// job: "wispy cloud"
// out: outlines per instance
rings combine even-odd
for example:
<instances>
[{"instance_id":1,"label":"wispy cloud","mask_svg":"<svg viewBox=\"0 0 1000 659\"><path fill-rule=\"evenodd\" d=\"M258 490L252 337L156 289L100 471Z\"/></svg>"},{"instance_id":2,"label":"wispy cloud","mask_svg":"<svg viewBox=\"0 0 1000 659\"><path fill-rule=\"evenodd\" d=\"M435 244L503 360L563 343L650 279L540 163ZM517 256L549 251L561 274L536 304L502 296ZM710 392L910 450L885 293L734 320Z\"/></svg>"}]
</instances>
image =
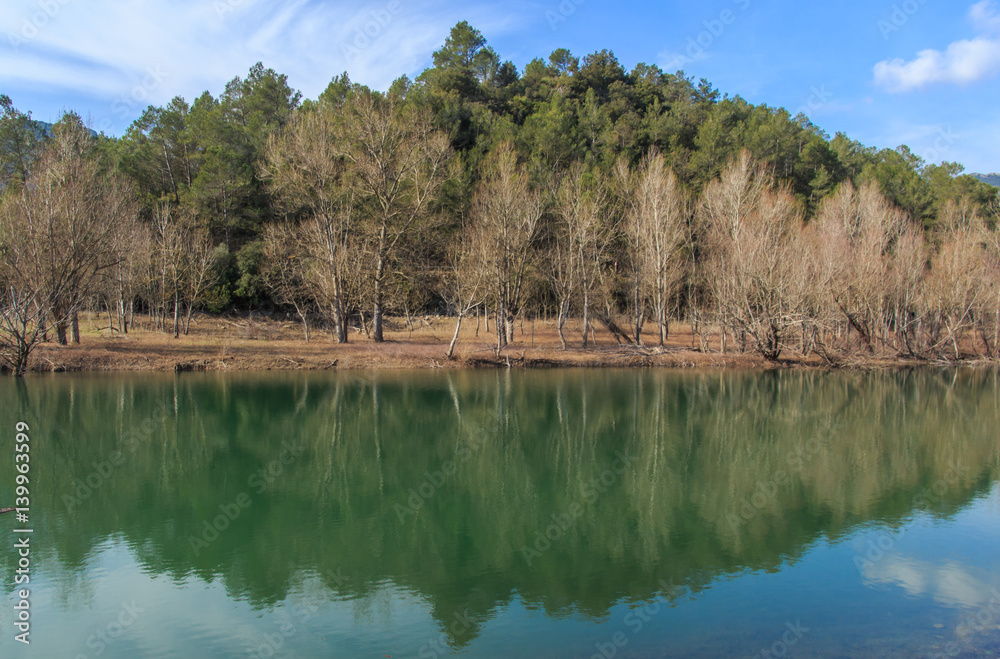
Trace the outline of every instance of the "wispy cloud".
<instances>
[{"instance_id":1,"label":"wispy cloud","mask_svg":"<svg viewBox=\"0 0 1000 659\"><path fill-rule=\"evenodd\" d=\"M920 51L915 59L908 61L899 58L878 62L874 68L874 83L892 93L896 93L919 89L934 84L967 84L993 77L1000 69L1000 19L992 0L983 0L969 9L968 16L981 36L960 40L950 44L944 52L932 49Z\"/></svg>"},{"instance_id":2,"label":"wispy cloud","mask_svg":"<svg viewBox=\"0 0 1000 659\"><path fill-rule=\"evenodd\" d=\"M117 0L58 0L59 11L34 26L31 19L41 11L38 0L7 0L0 16L0 86L15 85L42 94L80 93L99 100L114 115L112 108L120 98L137 96L133 118L148 104L164 104L177 94L191 100L206 89L218 94L229 79L244 73L257 61L288 75L291 86L314 98L323 91L333 76L347 70L354 80L382 90L403 72L417 72L429 63L431 51L442 43L457 20L467 19L488 35L509 30L505 8L478 8L434 0L370 0L359 3L342 0L214 0L147 0L141 3L123 3ZM163 81L155 85L144 84L153 69ZM25 39L24 32L26 21L31 26Z\"/></svg>"}]
</instances>

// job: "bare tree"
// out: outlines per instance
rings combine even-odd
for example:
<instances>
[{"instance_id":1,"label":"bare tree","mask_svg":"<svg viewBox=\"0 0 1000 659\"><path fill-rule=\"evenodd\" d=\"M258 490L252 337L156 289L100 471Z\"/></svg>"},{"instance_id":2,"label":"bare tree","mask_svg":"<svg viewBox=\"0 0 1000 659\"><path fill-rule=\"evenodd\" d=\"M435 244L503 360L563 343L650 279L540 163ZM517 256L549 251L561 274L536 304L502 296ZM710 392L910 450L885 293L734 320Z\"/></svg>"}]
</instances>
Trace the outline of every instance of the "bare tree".
<instances>
[{"instance_id":1,"label":"bare tree","mask_svg":"<svg viewBox=\"0 0 1000 659\"><path fill-rule=\"evenodd\" d=\"M153 257L150 231L148 225L137 220L130 223L118 235L118 246L119 258L116 264L104 274L105 282L103 288L110 314L117 316L118 325L116 329L126 335L133 326L136 300L149 290L145 279L150 262Z\"/></svg>"},{"instance_id":2,"label":"bare tree","mask_svg":"<svg viewBox=\"0 0 1000 659\"><path fill-rule=\"evenodd\" d=\"M890 325L889 320L896 318L899 305L911 305L914 268L920 255L912 251L917 245L907 236L909 220L902 211L892 206L881 194L874 183L857 190L849 181L823 203L814 222L818 236L820 275L830 302L858 335L864 348L873 353L877 342L887 345ZM906 248L898 253L906 259L895 265L892 257L898 245ZM901 309L900 326L906 327L905 310Z\"/></svg>"},{"instance_id":3,"label":"bare tree","mask_svg":"<svg viewBox=\"0 0 1000 659\"><path fill-rule=\"evenodd\" d=\"M26 219L22 207L17 198L9 197L0 204L0 362L9 366L15 376L23 376L27 370L31 354L45 339L45 320L51 312L52 293L62 293L52 290L48 281L38 276L39 270L32 251L31 236L25 230Z\"/></svg>"},{"instance_id":4,"label":"bare tree","mask_svg":"<svg viewBox=\"0 0 1000 659\"><path fill-rule=\"evenodd\" d=\"M794 198L787 190L772 190L773 179L770 174L744 151L706 189L701 210L707 259L708 284L720 321L738 335L752 339L758 352L768 360L777 360L782 351L786 332L801 322L803 304L802 289L795 264L803 250L801 239L801 221Z\"/></svg>"},{"instance_id":5,"label":"bare tree","mask_svg":"<svg viewBox=\"0 0 1000 659\"><path fill-rule=\"evenodd\" d=\"M329 110L320 109L313 111L300 111L294 115L283 133L270 138L265 150L265 163L261 173L288 216L304 218L299 230L309 263L303 271L320 308L329 313L337 343L347 343L349 310L347 274L354 271L349 259L358 257L352 248L356 240L352 209L353 199L346 189L344 179L345 168L336 117Z\"/></svg>"},{"instance_id":6,"label":"bare tree","mask_svg":"<svg viewBox=\"0 0 1000 659\"><path fill-rule=\"evenodd\" d=\"M574 305L582 316L582 347L587 348L595 293L600 283L600 269L612 238L613 226L607 220L607 184L599 172L589 172L579 163L575 163L558 184L555 194L554 208L556 217L546 271L558 301L557 327L563 349L567 348L564 327Z\"/></svg>"},{"instance_id":7,"label":"bare tree","mask_svg":"<svg viewBox=\"0 0 1000 659\"><path fill-rule=\"evenodd\" d=\"M302 323L306 342L310 341L309 317L314 308L314 297L309 289L307 268L309 264L308 254L301 249L301 234L299 228L282 223L268 226L264 233L264 253L265 257L264 278L279 303L292 306Z\"/></svg>"},{"instance_id":8,"label":"bare tree","mask_svg":"<svg viewBox=\"0 0 1000 659\"><path fill-rule=\"evenodd\" d=\"M93 138L76 116L68 115L53 128L54 135L44 153L34 164L27 183L11 200L23 237L18 248L23 266L30 269L36 281L43 282L48 291L45 306L50 309L60 344L68 344L70 329L74 343L79 343L78 312L85 301L95 293L102 273L117 264L121 257L118 249L120 233L133 223L138 213L137 201L131 187L117 175L102 170L93 154Z\"/></svg>"},{"instance_id":9,"label":"bare tree","mask_svg":"<svg viewBox=\"0 0 1000 659\"><path fill-rule=\"evenodd\" d=\"M522 307L525 278L533 255L533 244L537 235L544 207L541 197L529 184L526 174L518 164L515 151L509 143L503 143L489 156L484 166L483 179L473 201L472 217L485 231L483 239L487 242L483 265L488 273L492 299L497 315L498 352L513 340L514 322Z\"/></svg>"},{"instance_id":10,"label":"bare tree","mask_svg":"<svg viewBox=\"0 0 1000 659\"><path fill-rule=\"evenodd\" d=\"M322 214L302 224L300 228L301 244L304 249L307 260L305 275L307 285L319 307L329 311L337 343L348 343L348 322L353 304L358 300L361 283L361 257L363 246L358 244L357 231L353 221L352 206L349 202L330 214Z\"/></svg>"},{"instance_id":11,"label":"bare tree","mask_svg":"<svg viewBox=\"0 0 1000 659\"><path fill-rule=\"evenodd\" d=\"M947 347L955 360L962 359L960 341L967 332L974 332L993 299L993 292L990 288L988 277L991 271L991 265L986 247L990 237L982 230L983 226L974 210L952 203L947 205L940 217L937 229L940 234L940 244L931 259L929 270L922 284L924 311L931 326L932 338L927 350L941 357L945 356L943 351ZM987 342L987 353L991 349Z\"/></svg>"},{"instance_id":12,"label":"bare tree","mask_svg":"<svg viewBox=\"0 0 1000 659\"><path fill-rule=\"evenodd\" d=\"M342 155L348 166L350 185L369 223L371 234L373 297L373 319L372 338L376 343L384 340L385 287L392 260L401 241L419 220L429 217L431 204L447 175L447 165L451 152L447 137L434 127L430 113L403 105L394 97L365 92L354 95L345 103L339 143Z\"/></svg>"},{"instance_id":13,"label":"bare tree","mask_svg":"<svg viewBox=\"0 0 1000 659\"><path fill-rule=\"evenodd\" d=\"M206 228L193 226L186 229L183 238L183 266L182 293L185 310L183 333L188 336L194 307L203 302L205 294L219 281L220 273L217 266L218 256L210 234Z\"/></svg>"},{"instance_id":14,"label":"bare tree","mask_svg":"<svg viewBox=\"0 0 1000 659\"><path fill-rule=\"evenodd\" d=\"M689 197L672 171L667 168L664 156L654 149L643 160L638 170L630 175L633 180L621 187L627 192L624 202L634 269L633 302L636 311L635 342L641 344L642 308L649 299L659 330L659 345L663 346L668 337L670 312L687 277L690 258L690 237L691 225Z\"/></svg>"},{"instance_id":15,"label":"bare tree","mask_svg":"<svg viewBox=\"0 0 1000 659\"><path fill-rule=\"evenodd\" d=\"M445 357L452 360L464 318L481 305L486 292L487 274L483 264L489 244L485 229L468 223L459 234L458 244L451 255L449 264L444 273L441 291L442 296L457 316L456 326Z\"/></svg>"}]
</instances>

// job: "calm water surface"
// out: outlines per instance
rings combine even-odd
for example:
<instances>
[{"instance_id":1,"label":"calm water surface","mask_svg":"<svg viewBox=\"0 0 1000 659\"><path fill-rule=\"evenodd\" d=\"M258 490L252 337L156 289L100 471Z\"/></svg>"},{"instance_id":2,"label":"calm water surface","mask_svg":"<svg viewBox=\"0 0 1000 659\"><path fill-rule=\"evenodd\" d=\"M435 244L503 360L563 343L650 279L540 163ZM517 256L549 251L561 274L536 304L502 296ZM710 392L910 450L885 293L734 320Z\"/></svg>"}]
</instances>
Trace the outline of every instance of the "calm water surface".
<instances>
[{"instance_id":1,"label":"calm water surface","mask_svg":"<svg viewBox=\"0 0 1000 659\"><path fill-rule=\"evenodd\" d=\"M998 656L1000 649L1000 387L993 371L925 371L902 373L689 373L644 371L85 376L0 379L0 506L14 505L14 423L25 420L31 427L31 646L14 641L14 515L0 516L0 573L6 599L0 614L0 657L55 657L693 657Z\"/></svg>"}]
</instances>

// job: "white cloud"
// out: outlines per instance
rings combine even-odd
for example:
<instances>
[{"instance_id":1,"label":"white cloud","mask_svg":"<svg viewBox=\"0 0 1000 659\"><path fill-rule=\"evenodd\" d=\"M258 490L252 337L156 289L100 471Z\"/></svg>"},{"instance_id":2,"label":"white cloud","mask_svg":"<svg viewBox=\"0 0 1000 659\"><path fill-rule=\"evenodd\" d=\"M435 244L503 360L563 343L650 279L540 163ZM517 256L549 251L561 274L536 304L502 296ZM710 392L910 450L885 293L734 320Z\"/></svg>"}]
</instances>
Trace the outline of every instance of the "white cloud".
<instances>
[{"instance_id":1,"label":"white cloud","mask_svg":"<svg viewBox=\"0 0 1000 659\"><path fill-rule=\"evenodd\" d=\"M164 104L177 95L191 101L206 89L217 95L234 76L244 75L257 60L288 76L290 85L312 99L322 92L333 76L348 70L352 80L383 90L400 74L420 71L457 21L467 19L488 37L513 27L500 8L482 9L440 0L371 0L359 3L342 0L149 0L139 3L123 3L118 0L55 0L45 4L35 0L6 0L0 19L0 87L13 86L55 96L77 93L97 99L95 117L100 123L102 113L120 123L124 103L131 121L149 104ZM53 8L47 15L40 7L45 5Z\"/></svg>"},{"instance_id":2,"label":"white cloud","mask_svg":"<svg viewBox=\"0 0 1000 659\"><path fill-rule=\"evenodd\" d=\"M874 68L874 83L892 93L904 92L940 83L967 84L986 79L1000 72L1000 19L992 0L983 0L969 9L968 16L981 35L971 39L963 39L950 44L944 52L932 49L920 51L915 59L908 61L899 58L878 62Z\"/></svg>"}]
</instances>

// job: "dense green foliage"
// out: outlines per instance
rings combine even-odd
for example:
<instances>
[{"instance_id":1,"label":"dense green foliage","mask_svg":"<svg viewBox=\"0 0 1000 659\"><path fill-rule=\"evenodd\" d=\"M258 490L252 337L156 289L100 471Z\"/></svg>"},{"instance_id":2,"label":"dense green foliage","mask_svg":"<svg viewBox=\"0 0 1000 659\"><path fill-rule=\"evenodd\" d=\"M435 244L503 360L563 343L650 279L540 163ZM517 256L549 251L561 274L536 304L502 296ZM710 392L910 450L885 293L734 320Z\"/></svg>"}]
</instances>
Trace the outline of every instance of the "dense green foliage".
<instances>
[{"instance_id":1,"label":"dense green foliage","mask_svg":"<svg viewBox=\"0 0 1000 659\"><path fill-rule=\"evenodd\" d=\"M628 72L607 49L579 58L562 48L520 70L500 57L474 28L464 21L455 26L428 69L412 80L403 75L383 94L352 82L347 73L335 76L318 99L303 99L282 74L257 63L244 78L234 78L217 97L206 91L191 103L179 96L163 107L148 107L121 138L96 138L101 165L131 181L161 255L168 253L167 229L172 227L214 250L213 272L185 295L181 281L194 266L177 262L171 286L166 267L160 268L160 298L138 293L139 303L165 318L178 305L217 312L233 308L287 307L299 298L276 287L269 228L315 221L319 200L328 208L353 209L338 231L359 232L349 259L361 264L349 284L370 292L334 294L347 317L373 307L392 313L451 309L442 272L477 218L476 195L494 154L511 148L545 207L541 224L527 236L544 254L525 285L527 301L512 300L503 314L558 309L563 302L544 276L547 249L559 239L557 189L571 172L583 173L579 189L601 196L626 168L640 169L650 153L659 154L686 199L699 200L730 164L747 152L777 188L788 191L794 213L808 224L846 182L856 189L877 188L887 201L932 237L940 226L954 227L956 217L994 218L998 190L964 173L959 163L925 163L905 146L877 151L839 133L831 138L802 115L724 95L708 84L641 63ZM5 96L0 98L0 188L16 191L46 140L45 132ZM423 125L443 132L453 157L429 204L417 199L420 176L405 157L416 134L436 139ZM393 196L381 195L361 166L358 155L371 146L391 154L387 140L372 140L373 120L397 135L394 171L377 173L404 181ZM619 275L619 266L632 267L638 258L620 232L598 268L615 274L605 288L606 314L628 307L628 275ZM330 151L330 178L321 189L301 180L291 194L275 163L287 158L318 157ZM626 217L620 190L611 190L610 203L596 210L609 226ZM298 310L304 321L323 297L314 294ZM697 261L702 246L694 236L687 248L692 261ZM322 130L309 128L309 116L321 117ZM127 304L128 292L118 295L121 309ZM290 238L306 244L306 232Z\"/></svg>"},{"instance_id":2,"label":"dense green foliage","mask_svg":"<svg viewBox=\"0 0 1000 659\"><path fill-rule=\"evenodd\" d=\"M708 83L665 72L654 66L640 63L629 72L607 49L578 59L563 48L529 63L522 72L498 56L475 28L462 21L433 57L434 65L412 81L403 76L387 91L413 105L431 108L437 126L446 131L462 165L460 175L448 186L441 205L453 223L466 212L482 156L504 139L513 141L538 178L578 160L608 171L621 155L636 163L651 146L660 149L679 178L697 193L743 148L771 167L810 212L842 181L877 181L889 198L912 215L931 225L944 201L968 196L983 206L996 199L996 190L963 173L956 163L925 164L907 148L875 150L838 133L832 139L802 115L792 117L788 111L721 95ZM190 208L232 254L254 244L263 226L277 215L258 173L267 137L280 131L299 108L338 107L347 96L361 89L345 73L335 77L317 100L305 100L288 85L287 77L258 63L245 78L235 77L217 98L207 91L191 103L179 97L163 107L148 107L122 138L104 140L105 155L133 180L146 201L147 214L162 200ZM0 146L0 177L20 179L34 133L26 127L27 118L4 96ZM227 268L221 287L235 303L258 304L262 296L253 286L255 258L248 254Z\"/></svg>"},{"instance_id":3,"label":"dense green foliage","mask_svg":"<svg viewBox=\"0 0 1000 659\"><path fill-rule=\"evenodd\" d=\"M716 374L656 371L467 372L430 374L255 374L177 378L51 378L30 380L24 388L0 381L0 419L7 428L18 418L32 426L32 450L47 458L38 468L32 522L47 541L44 567L54 573L83 571L111 541L122 541L144 570L180 584L220 582L229 594L263 610L281 603L311 574L323 579L323 596L374 598L380 585L390 582L426 598L443 624L467 602L483 620L514 596L555 614L602 616L623 599L653 598L666 582L696 593L717 578L749 571L775 571L818 541L838 542L865 525L894 525L917 516L947 517L987 494L999 471L995 437L1000 411L994 372L921 370L870 374L798 372ZM207 548L191 541L242 491L253 504ZM577 504L586 511L541 557L524 552L553 521ZM619 451L634 457L634 465L594 500L580 489L614 465ZM253 479L277 460L286 441L304 447L302 456L265 483ZM457 461L457 471L410 513L412 498L447 461ZM62 602L81 598L79 578L54 579ZM0 575L11 584L17 556L1 553ZM119 454L122 462L102 478L93 470ZM13 473L14 452L3 452L0 469ZM13 483L0 483L1 500L13 501ZM454 640L466 644L477 632L469 630Z\"/></svg>"}]
</instances>

